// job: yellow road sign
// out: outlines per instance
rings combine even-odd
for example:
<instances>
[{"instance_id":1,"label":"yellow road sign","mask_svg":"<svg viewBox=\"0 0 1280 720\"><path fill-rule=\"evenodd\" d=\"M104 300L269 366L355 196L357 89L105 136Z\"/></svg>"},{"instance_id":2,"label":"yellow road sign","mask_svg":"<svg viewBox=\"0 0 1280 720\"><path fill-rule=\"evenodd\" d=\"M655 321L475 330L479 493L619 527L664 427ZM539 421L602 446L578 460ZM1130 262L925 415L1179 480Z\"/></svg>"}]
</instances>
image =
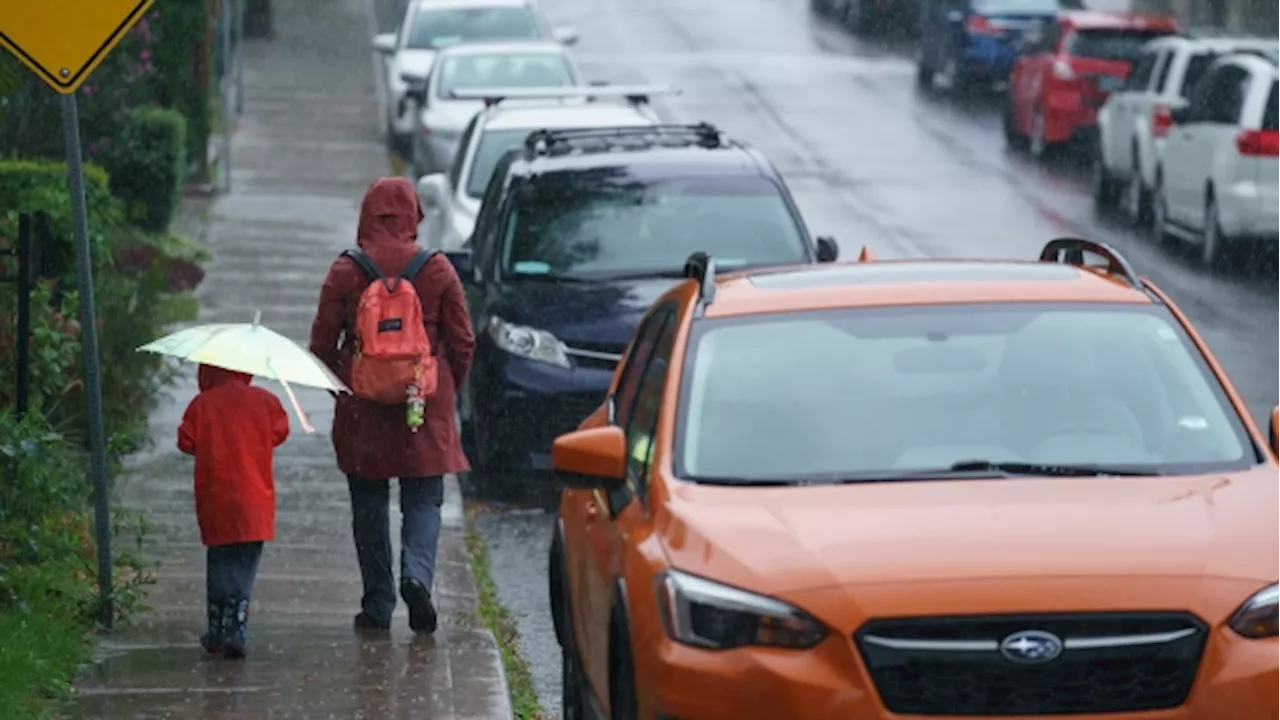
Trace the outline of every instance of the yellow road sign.
<instances>
[{"instance_id":1,"label":"yellow road sign","mask_svg":"<svg viewBox=\"0 0 1280 720\"><path fill-rule=\"evenodd\" d=\"M154 0L0 0L0 46L12 53L55 90L62 94L74 93L119 41L153 4Z\"/></svg>"}]
</instances>

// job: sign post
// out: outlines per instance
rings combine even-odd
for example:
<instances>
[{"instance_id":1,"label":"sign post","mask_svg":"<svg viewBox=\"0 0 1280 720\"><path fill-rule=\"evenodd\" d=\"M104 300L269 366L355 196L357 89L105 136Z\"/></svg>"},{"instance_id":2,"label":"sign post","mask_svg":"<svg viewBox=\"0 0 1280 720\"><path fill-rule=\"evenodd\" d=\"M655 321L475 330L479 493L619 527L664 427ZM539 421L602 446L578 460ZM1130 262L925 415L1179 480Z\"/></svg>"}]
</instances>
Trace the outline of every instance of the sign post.
<instances>
[{"instance_id":1,"label":"sign post","mask_svg":"<svg viewBox=\"0 0 1280 720\"><path fill-rule=\"evenodd\" d=\"M112 571L110 492L102 402L95 301L84 184L79 121L75 93L121 39L153 4L154 0L62 0L58 2L0 2L0 47L9 51L61 95L64 138L68 175L68 188L73 223L85 384L89 412L90 474L94 490L94 520L98 559L98 579L103 625L108 631L115 626ZM69 16L77 21L65 22Z\"/></svg>"}]
</instances>

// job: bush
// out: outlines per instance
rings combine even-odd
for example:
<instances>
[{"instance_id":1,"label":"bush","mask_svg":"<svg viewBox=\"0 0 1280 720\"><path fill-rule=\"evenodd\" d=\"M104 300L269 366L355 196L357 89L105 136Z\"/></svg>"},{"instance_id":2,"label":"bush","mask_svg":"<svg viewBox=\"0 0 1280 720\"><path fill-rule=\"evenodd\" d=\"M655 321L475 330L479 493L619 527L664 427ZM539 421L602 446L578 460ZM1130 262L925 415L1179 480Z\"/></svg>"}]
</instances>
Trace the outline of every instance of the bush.
<instances>
[{"instance_id":1,"label":"bush","mask_svg":"<svg viewBox=\"0 0 1280 720\"><path fill-rule=\"evenodd\" d=\"M104 158L110 178L110 191L124 203L126 216L139 227L154 232L163 232L168 229L179 203L181 187L186 177L186 121L178 111L155 108L139 108L130 111L120 126L120 134L111 145L111 150Z\"/></svg>"}]
</instances>

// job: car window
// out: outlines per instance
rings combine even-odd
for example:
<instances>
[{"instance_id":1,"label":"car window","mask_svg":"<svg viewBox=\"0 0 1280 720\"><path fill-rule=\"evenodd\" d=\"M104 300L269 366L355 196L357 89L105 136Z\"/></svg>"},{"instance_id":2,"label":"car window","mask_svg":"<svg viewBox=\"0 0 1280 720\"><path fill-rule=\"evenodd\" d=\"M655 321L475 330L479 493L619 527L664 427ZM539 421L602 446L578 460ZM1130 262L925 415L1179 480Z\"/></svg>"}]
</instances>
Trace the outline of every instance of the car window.
<instances>
[{"instance_id":1,"label":"car window","mask_svg":"<svg viewBox=\"0 0 1280 720\"><path fill-rule=\"evenodd\" d=\"M1210 66L1219 55L1212 52L1201 52L1193 55L1188 58L1180 90L1181 97L1189 98L1192 90Z\"/></svg>"},{"instance_id":2,"label":"car window","mask_svg":"<svg viewBox=\"0 0 1280 720\"><path fill-rule=\"evenodd\" d=\"M976 14L989 16L998 15L1015 15L1028 14L1043 15L1056 13L1062 6L1059 0L971 0L972 11Z\"/></svg>"},{"instance_id":3,"label":"car window","mask_svg":"<svg viewBox=\"0 0 1280 720\"><path fill-rule=\"evenodd\" d=\"M517 130L486 130L482 134L470 168L470 175L466 183L466 193L476 199L483 194L498 163L506 152L519 148L530 133L531 129L519 129Z\"/></svg>"},{"instance_id":4,"label":"car window","mask_svg":"<svg viewBox=\"0 0 1280 720\"><path fill-rule=\"evenodd\" d=\"M1273 81L1270 90L1261 125L1261 130L1278 131L1278 108L1277 83Z\"/></svg>"},{"instance_id":5,"label":"car window","mask_svg":"<svg viewBox=\"0 0 1280 720\"><path fill-rule=\"evenodd\" d=\"M645 367L630 417L625 427L627 446L626 475L637 497L643 499L647 496L648 482L648 473L651 463L655 433L675 334L675 317L669 312L659 334L651 357Z\"/></svg>"},{"instance_id":6,"label":"car window","mask_svg":"<svg viewBox=\"0 0 1280 720\"><path fill-rule=\"evenodd\" d=\"M1153 87L1153 91L1159 93L1167 92L1167 81L1178 53L1174 50L1166 50L1161 53L1156 65L1154 72L1155 79Z\"/></svg>"},{"instance_id":7,"label":"car window","mask_svg":"<svg viewBox=\"0 0 1280 720\"><path fill-rule=\"evenodd\" d=\"M447 176L451 192L456 192L459 187L463 166L466 160L467 152L478 123L478 115L469 122L459 140L458 149L455 153L450 165Z\"/></svg>"},{"instance_id":8,"label":"car window","mask_svg":"<svg viewBox=\"0 0 1280 720\"><path fill-rule=\"evenodd\" d=\"M664 308L652 312L643 322L629 348L620 373L619 381L614 394L615 410L615 422L624 429L629 421L633 404L644 370L657 338L671 312Z\"/></svg>"},{"instance_id":9,"label":"car window","mask_svg":"<svg viewBox=\"0 0 1280 720\"><path fill-rule=\"evenodd\" d=\"M1032 54L1047 53L1052 53L1056 51L1062 32L1062 26L1059 21L1055 20L1047 25L1039 36L1030 46L1028 52Z\"/></svg>"},{"instance_id":10,"label":"car window","mask_svg":"<svg viewBox=\"0 0 1280 720\"><path fill-rule=\"evenodd\" d=\"M440 69L440 78L437 84L437 98L449 99L453 90L493 87L562 87L575 84L575 79L567 56L562 53L539 52L535 53L519 53L471 54L446 58Z\"/></svg>"},{"instance_id":11,"label":"car window","mask_svg":"<svg viewBox=\"0 0 1280 720\"><path fill-rule=\"evenodd\" d=\"M493 267L495 226L504 207L503 202L506 189L506 162L499 162L499 166L492 175L483 196L473 231L473 242L479 242L473 249L476 254L477 267L481 268L486 276L491 274Z\"/></svg>"},{"instance_id":12,"label":"car window","mask_svg":"<svg viewBox=\"0 0 1280 720\"><path fill-rule=\"evenodd\" d=\"M1140 54L1144 45L1152 39L1163 36L1167 33L1139 30L1094 29L1083 29L1072 32L1064 52L1076 57L1106 60L1132 60Z\"/></svg>"},{"instance_id":13,"label":"car window","mask_svg":"<svg viewBox=\"0 0 1280 720\"><path fill-rule=\"evenodd\" d=\"M972 305L832 310L703 320L694 327L677 431L677 471L682 477L745 481L804 477L829 478L943 468L968 460L1117 466L1151 474L1209 473L1252 466L1259 460L1239 418L1196 347L1166 308L1073 304L1046 305Z\"/></svg>"},{"instance_id":14,"label":"car window","mask_svg":"<svg viewBox=\"0 0 1280 720\"><path fill-rule=\"evenodd\" d=\"M1141 92L1148 89L1155 67L1158 54L1156 51L1147 50L1140 53L1130 73L1126 79L1125 89L1134 92Z\"/></svg>"},{"instance_id":15,"label":"car window","mask_svg":"<svg viewBox=\"0 0 1280 720\"><path fill-rule=\"evenodd\" d=\"M1195 115L1200 122L1233 125L1238 124L1245 100L1247 96L1250 82L1250 74L1242 68L1232 65L1225 65L1216 70L1205 85L1205 93L1200 100L1201 110Z\"/></svg>"},{"instance_id":16,"label":"car window","mask_svg":"<svg viewBox=\"0 0 1280 720\"><path fill-rule=\"evenodd\" d=\"M598 280L612 276L680 273L689 255L700 250L712 254L723 268L804 262L808 256L802 231L779 186L759 175L641 181L613 167L542 176L516 204L520 219L512 236L503 244L503 274L569 276Z\"/></svg>"},{"instance_id":17,"label":"car window","mask_svg":"<svg viewBox=\"0 0 1280 720\"><path fill-rule=\"evenodd\" d=\"M458 9L425 9L415 13L405 44L405 48L433 50L466 42L498 41L503 40L536 39L541 37L541 30L529 7L475 7Z\"/></svg>"}]
</instances>

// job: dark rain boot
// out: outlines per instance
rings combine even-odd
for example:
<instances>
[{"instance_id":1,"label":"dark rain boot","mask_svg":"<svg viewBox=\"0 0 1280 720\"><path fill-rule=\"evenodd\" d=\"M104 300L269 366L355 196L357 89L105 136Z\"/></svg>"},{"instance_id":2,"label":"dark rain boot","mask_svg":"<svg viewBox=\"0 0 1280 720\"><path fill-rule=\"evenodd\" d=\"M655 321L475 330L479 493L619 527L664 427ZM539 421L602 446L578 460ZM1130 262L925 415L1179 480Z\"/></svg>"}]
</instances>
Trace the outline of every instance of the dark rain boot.
<instances>
[{"instance_id":1,"label":"dark rain boot","mask_svg":"<svg viewBox=\"0 0 1280 720\"><path fill-rule=\"evenodd\" d=\"M200 644L208 653L216 654L222 651L225 636L224 609L222 605L210 602L207 607L207 631L200 638Z\"/></svg>"},{"instance_id":2,"label":"dark rain boot","mask_svg":"<svg viewBox=\"0 0 1280 720\"><path fill-rule=\"evenodd\" d=\"M223 657L227 659L240 659L245 657L247 648L246 635L249 606L249 600L242 598L236 598L227 604L224 613L225 633L222 649Z\"/></svg>"},{"instance_id":3,"label":"dark rain boot","mask_svg":"<svg viewBox=\"0 0 1280 720\"><path fill-rule=\"evenodd\" d=\"M406 579L401 584L400 588L401 596L408 607L410 628L416 634L422 635L431 634L436 631L438 622L437 612L433 604L430 593L423 583L415 579Z\"/></svg>"}]
</instances>

